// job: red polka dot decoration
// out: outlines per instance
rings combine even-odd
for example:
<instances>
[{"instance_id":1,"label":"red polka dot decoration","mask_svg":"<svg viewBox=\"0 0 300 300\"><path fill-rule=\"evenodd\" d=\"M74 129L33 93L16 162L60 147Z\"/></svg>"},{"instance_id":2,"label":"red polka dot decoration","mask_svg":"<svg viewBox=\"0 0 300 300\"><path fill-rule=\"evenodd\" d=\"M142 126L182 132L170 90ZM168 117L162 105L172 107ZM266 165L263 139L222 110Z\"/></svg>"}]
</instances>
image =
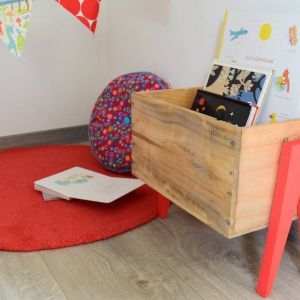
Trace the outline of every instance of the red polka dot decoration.
<instances>
[{"instance_id":1,"label":"red polka dot decoration","mask_svg":"<svg viewBox=\"0 0 300 300\"><path fill-rule=\"evenodd\" d=\"M99 13L100 7L100 0L55 0L59 3L66 9L72 13L75 16L87 27L94 33L96 29L97 22L97 18Z\"/></svg>"},{"instance_id":2,"label":"red polka dot decoration","mask_svg":"<svg viewBox=\"0 0 300 300\"><path fill-rule=\"evenodd\" d=\"M170 87L166 82L154 74L147 72L138 72L123 75L112 81L105 89L98 99L93 110L90 121L89 130L89 137L93 153L103 167L109 170L121 173L131 172L131 154L132 150L131 137L131 94L134 92L156 90L166 89Z\"/></svg>"}]
</instances>

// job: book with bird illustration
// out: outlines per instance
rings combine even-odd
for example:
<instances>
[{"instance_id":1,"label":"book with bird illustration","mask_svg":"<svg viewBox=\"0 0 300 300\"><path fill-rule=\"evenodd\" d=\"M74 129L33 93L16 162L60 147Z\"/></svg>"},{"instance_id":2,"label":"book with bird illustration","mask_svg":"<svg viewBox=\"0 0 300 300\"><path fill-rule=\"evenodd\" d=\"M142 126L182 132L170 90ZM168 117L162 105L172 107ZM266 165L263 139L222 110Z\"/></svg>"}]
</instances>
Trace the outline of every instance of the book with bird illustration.
<instances>
[{"instance_id":1,"label":"book with bird illustration","mask_svg":"<svg viewBox=\"0 0 300 300\"><path fill-rule=\"evenodd\" d=\"M242 64L253 65L274 69L274 76L264 106L260 111L258 123L272 124L291 119L300 119L300 90L297 85L300 80L299 30L300 26L299 12L289 13L264 11L258 12L233 10L225 13L223 24L219 41L219 45L217 56L220 59L233 60Z\"/></svg>"}]
</instances>

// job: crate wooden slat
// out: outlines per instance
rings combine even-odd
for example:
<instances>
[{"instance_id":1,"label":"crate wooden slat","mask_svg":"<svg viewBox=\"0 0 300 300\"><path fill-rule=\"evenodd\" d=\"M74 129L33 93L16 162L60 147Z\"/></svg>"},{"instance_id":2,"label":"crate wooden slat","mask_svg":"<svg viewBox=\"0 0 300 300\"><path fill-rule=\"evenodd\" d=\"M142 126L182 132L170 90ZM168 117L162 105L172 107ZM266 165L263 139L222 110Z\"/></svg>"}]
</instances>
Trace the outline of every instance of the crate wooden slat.
<instances>
[{"instance_id":1,"label":"crate wooden slat","mask_svg":"<svg viewBox=\"0 0 300 300\"><path fill-rule=\"evenodd\" d=\"M239 175L238 194L233 223L232 236L238 236L248 232L258 230L267 227L271 207L274 188L277 174L279 159L282 143L285 139L292 140L300 138L300 120L293 120L276 124L260 125L254 127L242 129L242 138L239 169Z\"/></svg>"},{"instance_id":2,"label":"crate wooden slat","mask_svg":"<svg viewBox=\"0 0 300 300\"><path fill-rule=\"evenodd\" d=\"M237 236L266 227L270 211L281 144L285 138L295 138L300 137L300 121L292 121L269 125L262 125L249 128L240 128L190 110L197 88L184 89L137 93L133 95L132 123L133 127L133 173L163 195L196 217L228 238Z\"/></svg>"}]
</instances>

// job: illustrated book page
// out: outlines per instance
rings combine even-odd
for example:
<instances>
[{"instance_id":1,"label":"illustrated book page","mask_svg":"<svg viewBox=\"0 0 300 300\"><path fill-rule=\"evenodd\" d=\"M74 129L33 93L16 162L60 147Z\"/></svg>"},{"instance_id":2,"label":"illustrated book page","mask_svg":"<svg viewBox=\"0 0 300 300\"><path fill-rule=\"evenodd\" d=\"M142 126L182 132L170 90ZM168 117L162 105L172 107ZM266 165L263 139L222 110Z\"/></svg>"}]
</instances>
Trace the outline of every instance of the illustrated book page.
<instances>
[{"instance_id":1,"label":"illustrated book page","mask_svg":"<svg viewBox=\"0 0 300 300\"><path fill-rule=\"evenodd\" d=\"M79 167L75 167L34 182L35 189L49 196L57 197L65 200L76 199L85 200L105 203L109 203L140 187L145 184L140 180L136 179L111 177Z\"/></svg>"},{"instance_id":2,"label":"illustrated book page","mask_svg":"<svg viewBox=\"0 0 300 300\"><path fill-rule=\"evenodd\" d=\"M273 13L243 12L233 11L226 14L223 33L220 40L219 54L219 58L224 59L234 60L240 63L244 63L267 67L271 68L275 71L269 94L259 119L259 123L275 123L283 120L300 118L300 90L298 87L300 80L300 50L299 40L300 18L299 14L289 13Z\"/></svg>"},{"instance_id":3,"label":"illustrated book page","mask_svg":"<svg viewBox=\"0 0 300 300\"><path fill-rule=\"evenodd\" d=\"M236 100L252 104L258 108L258 114L255 115L254 124L263 104L269 89L273 74L271 69L256 67L243 64L238 64L232 61L215 59L212 64L204 89L207 91L227 97Z\"/></svg>"}]
</instances>

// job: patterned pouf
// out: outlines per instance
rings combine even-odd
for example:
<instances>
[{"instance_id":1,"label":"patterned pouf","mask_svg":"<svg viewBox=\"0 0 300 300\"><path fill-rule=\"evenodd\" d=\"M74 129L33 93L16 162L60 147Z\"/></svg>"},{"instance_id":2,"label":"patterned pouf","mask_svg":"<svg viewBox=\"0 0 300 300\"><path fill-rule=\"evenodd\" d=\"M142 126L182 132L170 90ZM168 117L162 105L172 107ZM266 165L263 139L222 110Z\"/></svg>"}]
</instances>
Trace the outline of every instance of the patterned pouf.
<instances>
[{"instance_id":1,"label":"patterned pouf","mask_svg":"<svg viewBox=\"0 0 300 300\"><path fill-rule=\"evenodd\" d=\"M120 173L131 172L131 154L132 150L131 139L131 95L133 92L168 89L170 85L154 74L147 72L139 72L126 74L115 79L106 87L98 99L93 110L90 121L89 130L89 137L91 146L94 154L102 166L109 170Z\"/></svg>"}]
</instances>

